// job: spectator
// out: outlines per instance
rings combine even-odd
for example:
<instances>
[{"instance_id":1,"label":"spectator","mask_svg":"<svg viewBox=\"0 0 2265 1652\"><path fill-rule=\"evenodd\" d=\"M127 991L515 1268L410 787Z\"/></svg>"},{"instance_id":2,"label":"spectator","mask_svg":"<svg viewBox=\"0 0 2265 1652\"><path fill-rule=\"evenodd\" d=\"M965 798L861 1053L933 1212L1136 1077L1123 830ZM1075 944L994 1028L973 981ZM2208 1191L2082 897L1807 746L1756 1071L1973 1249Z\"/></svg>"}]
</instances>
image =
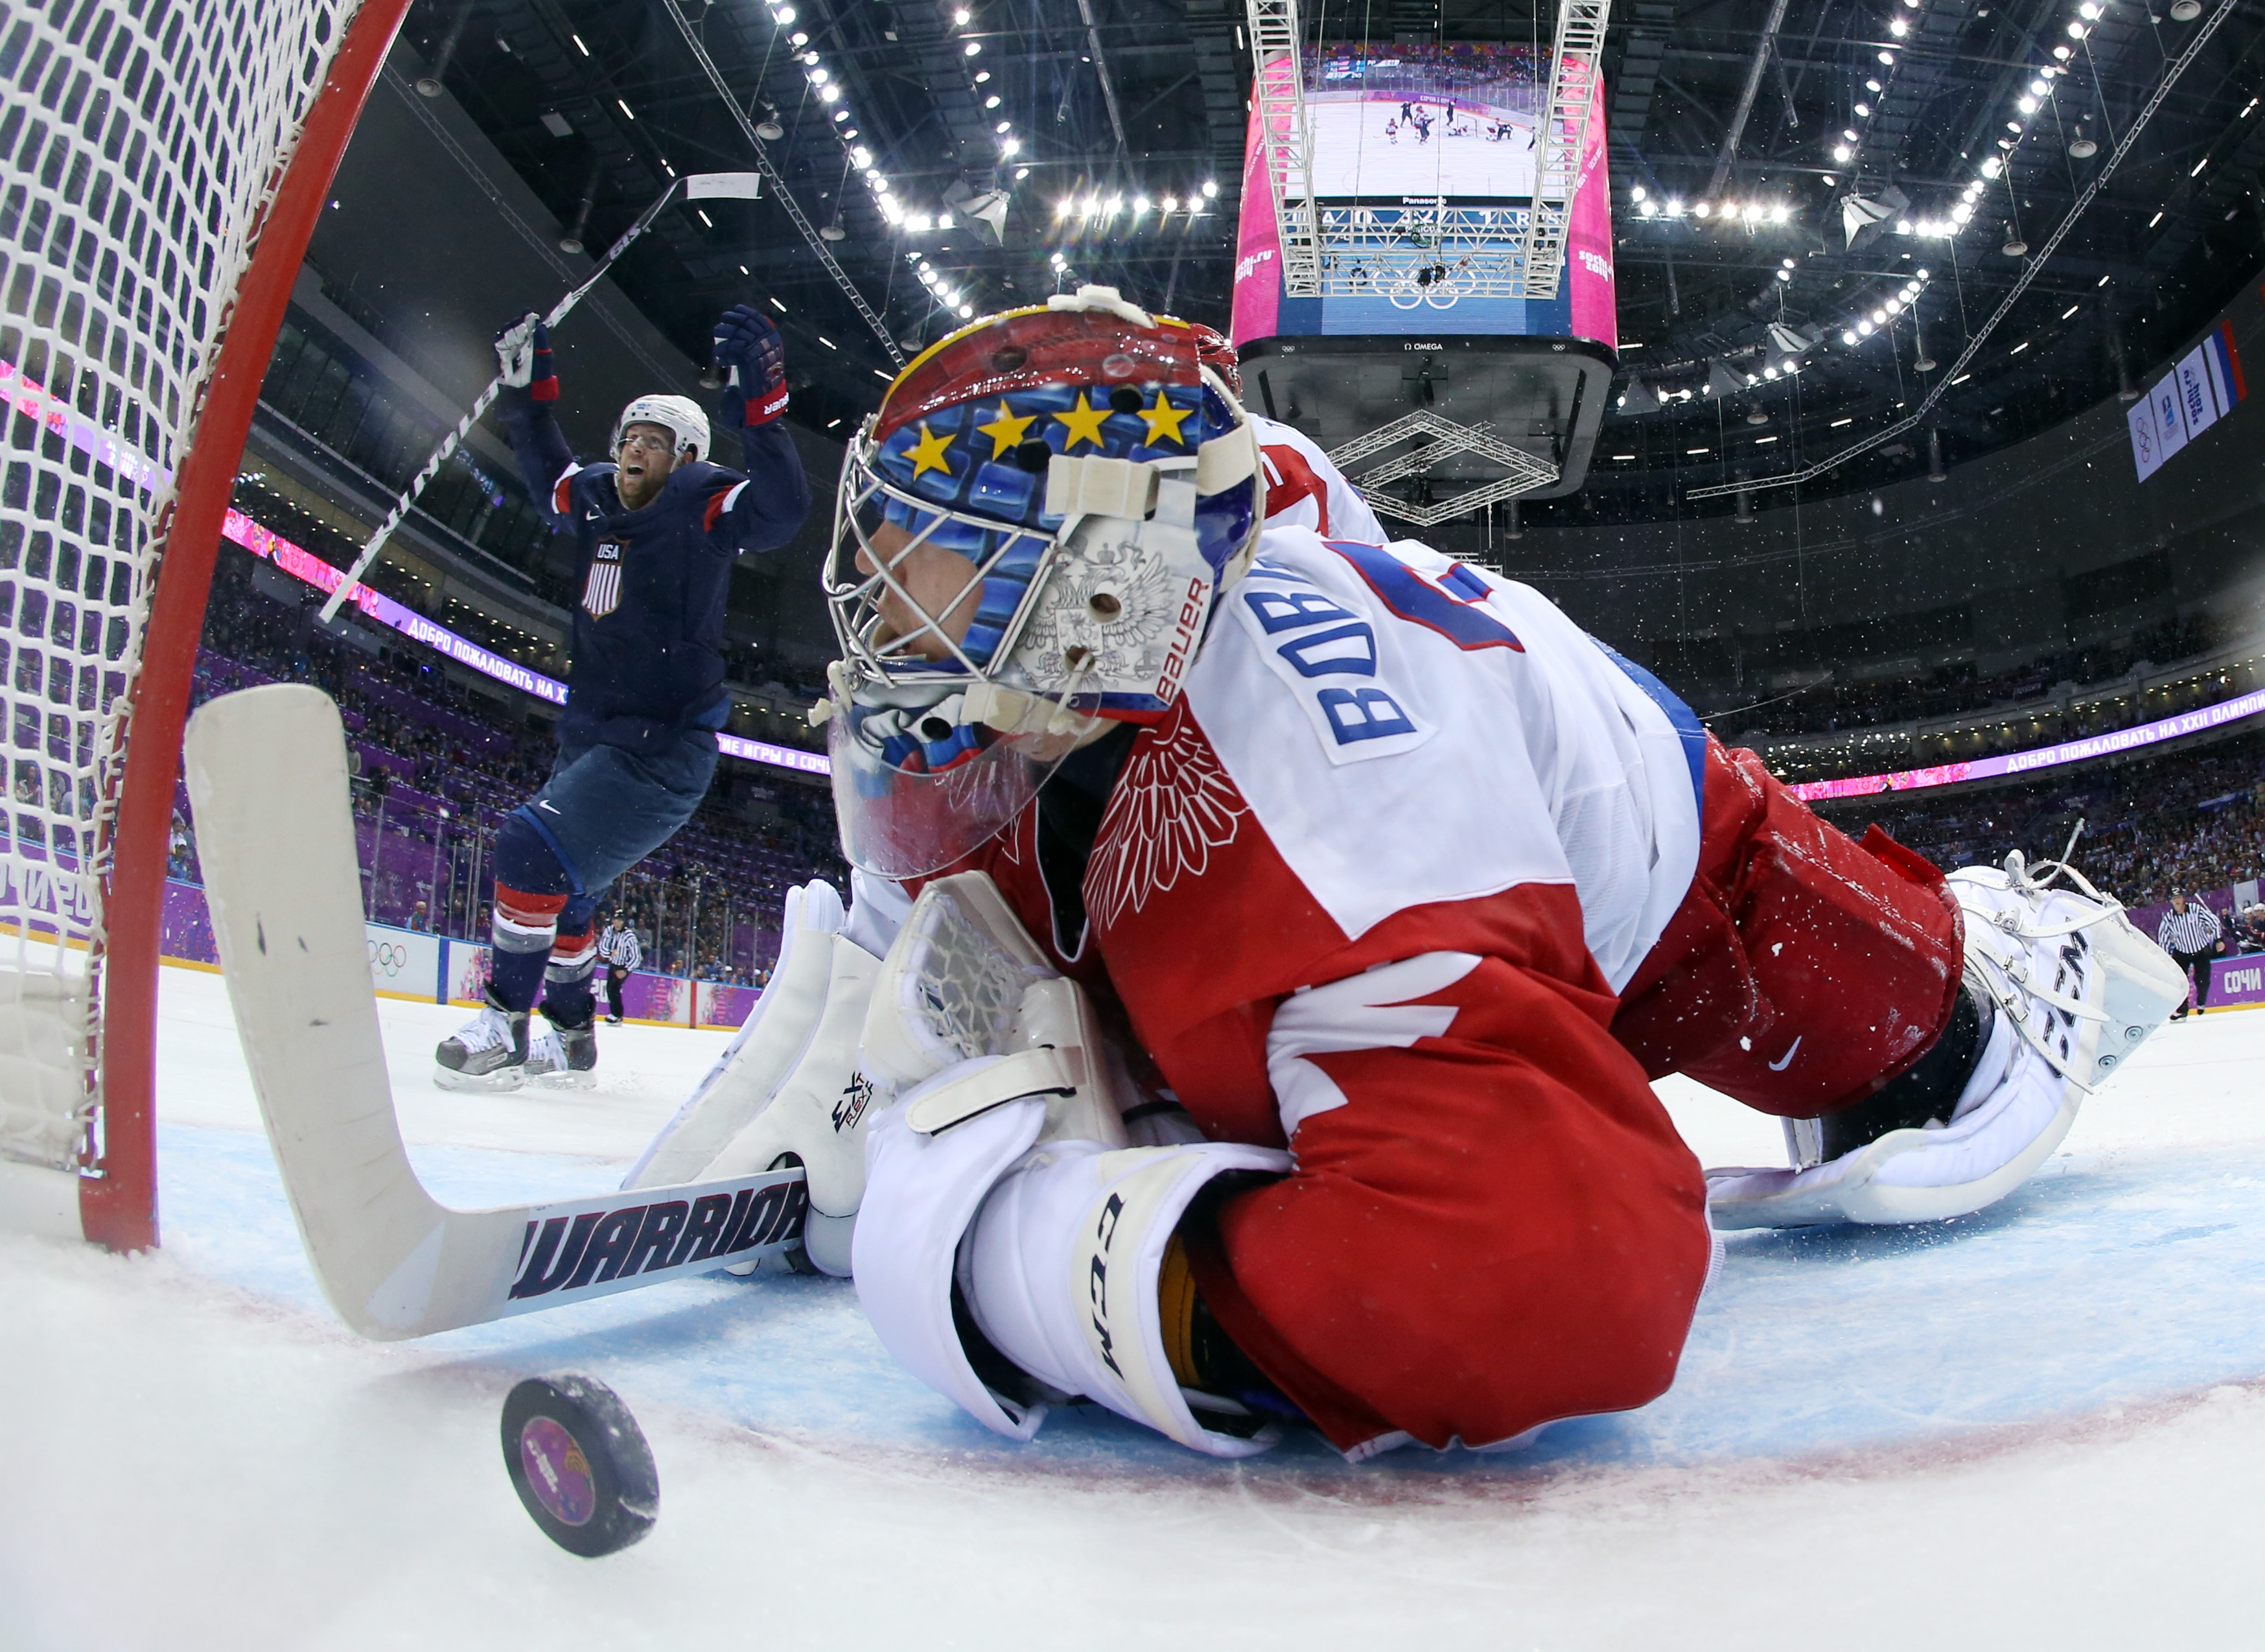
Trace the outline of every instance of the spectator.
<instances>
[{"instance_id":1,"label":"spectator","mask_svg":"<svg viewBox=\"0 0 2265 1652\"><path fill-rule=\"evenodd\" d=\"M406 928L414 932L431 933L432 924L426 901L418 900L406 921Z\"/></svg>"},{"instance_id":2,"label":"spectator","mask_svg":"<svg viewBox=\"0 0 2265 1652\"><path fill-rule=\"evenodd\" d=\"M2210 958L2226 950L2220 920L2204 902L2189 903L2183 891L2174 888L2170 899L2171 908L2159 925L2157 941L2194 982L2193 1013L2201 1014L2206 1009L2210 981ZM2189 1010L2183 1004L2170 1019L2183 1019Z\"/></svg>"}]
</instances>

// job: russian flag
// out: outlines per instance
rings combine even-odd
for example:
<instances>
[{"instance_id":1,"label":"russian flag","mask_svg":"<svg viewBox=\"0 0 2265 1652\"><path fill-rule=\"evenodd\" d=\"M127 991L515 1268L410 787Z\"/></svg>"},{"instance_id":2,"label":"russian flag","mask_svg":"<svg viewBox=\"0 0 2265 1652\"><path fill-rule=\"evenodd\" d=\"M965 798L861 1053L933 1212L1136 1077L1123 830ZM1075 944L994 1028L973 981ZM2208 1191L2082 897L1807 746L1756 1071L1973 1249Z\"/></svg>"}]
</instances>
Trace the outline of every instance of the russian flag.
<instances>
[{"instance_id":1,"label":"russian flag","mask_svg":"<svg viewBox=\"0 0 2265 1652\"><path fill-rule=\"evenodd\" d=\"M2228 411L2246 397L2246 382L2230 320L2222 320L2217 330L2204 338L2203 351L2221 413Z\"/></svg>"}]
</instances>

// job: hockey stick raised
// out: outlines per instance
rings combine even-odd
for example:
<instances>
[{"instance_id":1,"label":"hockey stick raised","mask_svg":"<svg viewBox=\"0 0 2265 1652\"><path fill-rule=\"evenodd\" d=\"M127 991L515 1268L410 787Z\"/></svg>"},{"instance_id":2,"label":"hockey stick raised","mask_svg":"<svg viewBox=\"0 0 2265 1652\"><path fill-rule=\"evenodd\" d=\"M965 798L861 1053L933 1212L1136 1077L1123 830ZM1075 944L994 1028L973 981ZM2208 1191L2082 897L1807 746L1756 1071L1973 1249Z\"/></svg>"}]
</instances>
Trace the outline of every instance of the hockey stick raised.
<instances>
[{"instance_id":1,"label":"hockey stick raised","mask_svg":"<svg viewBox=\"0 0 2265 1652\"><path fill-rule=\"evenodd\" d=\"M274 684L216 698L189 722L186 769L222 966L261 1111L306 1252L324 1295L348 1326L374 1340L412 1337L779 1255L800 1242L808 1199L801 1168L546 1204L465 1212L439 1204L419 1183L399 1135L369 973L342 722L330 697L308 685Z\"/></svg>"},{"instance_id":2,"label":"hockey stick raised","mask_svg":"<svg viewBox=\"0 0 2265 1652\"><path fill-rule=\"evenodd\" d=\"M330 623L435 474L499 396L502 384L500 375L492 378L455 426L441 441L368 540L320 611L321 622ZM608 249L592 273L562 297L543 318L545 328L557 327L652 222L682 186L687 200L723 198L758 199L761 178L760 172L716 172L688 175L673 182Z\"/></svg>"}]
</instances>

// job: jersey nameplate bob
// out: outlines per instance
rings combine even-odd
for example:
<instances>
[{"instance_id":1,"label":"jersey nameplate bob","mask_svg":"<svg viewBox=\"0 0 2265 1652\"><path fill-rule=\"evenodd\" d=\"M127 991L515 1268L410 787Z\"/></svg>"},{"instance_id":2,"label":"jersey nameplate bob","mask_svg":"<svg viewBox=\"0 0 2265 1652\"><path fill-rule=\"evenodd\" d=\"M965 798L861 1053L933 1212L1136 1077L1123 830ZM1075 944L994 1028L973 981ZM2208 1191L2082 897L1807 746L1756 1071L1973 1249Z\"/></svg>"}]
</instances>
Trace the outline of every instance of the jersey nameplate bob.
<instances>
[{"instance_id":1,"label":"jersey nameplate bob","mask_svg":"<svg viewBox=\"0 0 2265 1652\"><path fill-rule=\"evenodd\" d=\"M594 618L602 618L613 612L619 604L621 593L623 544L608 541L598 543L586 580L582 606Z\"/></svg>"},{"instance_id":2,"label":"jersey nameplate bob","mask_svg":"<svg viewBox=\"0 0 2265 1652\"><path fill-rule=\"evenodd\" d=\"M1237 586L1229 605L1271 671L1295 695L1315 729L1322 750L1334 766L1389 756L1421 747L1437 731L1419 724L1380 676L1379 638L1368 620L1341 604L1307 576L1261 557Z\"/></svg>"}]
</instances>

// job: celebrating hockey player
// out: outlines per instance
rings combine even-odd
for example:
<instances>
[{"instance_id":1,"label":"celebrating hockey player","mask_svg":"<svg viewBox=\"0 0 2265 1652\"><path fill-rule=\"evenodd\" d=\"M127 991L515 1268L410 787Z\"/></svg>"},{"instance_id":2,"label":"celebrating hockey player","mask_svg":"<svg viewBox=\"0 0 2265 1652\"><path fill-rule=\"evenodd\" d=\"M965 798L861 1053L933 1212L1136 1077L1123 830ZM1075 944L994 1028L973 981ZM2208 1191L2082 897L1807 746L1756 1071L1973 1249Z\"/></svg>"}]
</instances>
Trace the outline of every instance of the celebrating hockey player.
<instances>
[{"instance_id":1,"label":"celebrating hockey player","mask_svg":"<svg viewBox=\"0 0 2265 1652\"><path fill-rule=\"evenodd\" d=\"M751 308L727 311L714 330L715 362L729 371L722 412L739 436L744 471L712 463L710 423L698 404L675 395L642 395L624 407L615 424L608 463L578 464L552 415L559 391L546 330L531 313L497 336L506 418L525 481L555 530L575 535L580 597L573 614L572 659L556 765L544 787L506 819L496 837L492 974L481 1014L436 1049L436 1081L448 1088L513 1088L530 1074L587 1084L595 1062L593 918L599 898L616 877L669 841L703 801L717 760L717 733L730 710L719 646L731 571L739 556L786 544L806 517L810 490L799 459L779 419L788 403L782 342L775 326ZM530 1042L529 1015L540 993L550 1027Z\"/></svg>"},{"instance_id":2,"label":"celebrating hockey player","mask_svg":"<svg viewBox=\"0 0 2265 1652\"><path fill-rule=\"evenodd\" d=\"M1204 1452L1237 1456L1307 1425L1356 1458L1404 1444L1502 1445L1554 1419L1642 1406L1669 1386L1723 1227L1943 1219L2001 1199L2062 1139L2079 1103L2179 1001L2181 984L2159 950L2065 868L1939 870L1875 830L1859 844L1817 819L1749 753L1721 747L1662 684L1577 629L1540 595L1406 541L1387 547L1267 522L1259 434L1189 328L1090 288L962 329L900 375L847 456L828 582L842 651L825 710L853 908L817 883L790 896L785 953L756 1016L630 1176L640 1186L801 1162L808 1170L810 1260L849 1272L880 1338L911 1371L999 1433L1028 1438L1052 1405L1081 1396ZM1791 1167L1702 1173L1650 1088L1679 1071L1788 1122Z\"/></svg>"}]
</instances>

